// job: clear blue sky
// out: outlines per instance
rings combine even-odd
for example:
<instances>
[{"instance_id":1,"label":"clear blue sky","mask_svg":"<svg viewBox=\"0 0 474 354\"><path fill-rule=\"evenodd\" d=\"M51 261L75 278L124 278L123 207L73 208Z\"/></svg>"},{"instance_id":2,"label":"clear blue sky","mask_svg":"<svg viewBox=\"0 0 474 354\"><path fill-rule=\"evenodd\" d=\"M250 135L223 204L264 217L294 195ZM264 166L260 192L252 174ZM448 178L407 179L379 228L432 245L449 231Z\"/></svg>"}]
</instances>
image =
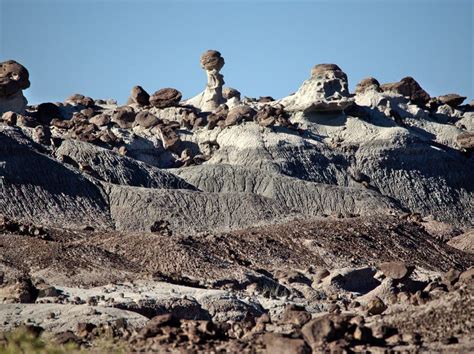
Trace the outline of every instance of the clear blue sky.
<instances>
[{"instance_id":1,"label":"clear blue sky","mask_svg":"<svg viewBox=\"0 0 474 354\"><path fill-rule=\"evenodd\" d=\"M30 71L32 86L25 92L30 102L59 101L76 92L98 98L115 98L124 103L132 86L139 84L150 92L166 87L176 87L187 97L197 94L205 85L205 74L199 66L200 53L208 49L217 49L224 55L226 63L222 71L227 85L239 89L243 94L251 97L269 95L279 98L294 92L309 75L311 67L318 63L336 63L348 74L351 90L361 78L372 76L383 82L397 81L410 74L432 95L454 92L474 98L473 77L473 22L474 12L472 0L426 0L384 1L380 0L284 1L178 1L46 0L0 0L0 61L14 59L24 64Z\"/></svg>"}]
</instances>

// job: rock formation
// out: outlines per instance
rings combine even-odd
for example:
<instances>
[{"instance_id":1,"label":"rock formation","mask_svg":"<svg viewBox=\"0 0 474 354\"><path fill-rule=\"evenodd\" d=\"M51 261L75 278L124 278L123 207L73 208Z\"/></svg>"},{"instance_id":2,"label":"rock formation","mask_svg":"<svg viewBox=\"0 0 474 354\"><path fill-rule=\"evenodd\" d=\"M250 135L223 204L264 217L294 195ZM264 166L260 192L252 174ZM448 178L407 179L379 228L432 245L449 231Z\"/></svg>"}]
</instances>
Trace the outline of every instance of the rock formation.
<instances>
[{"instance_id":1,"label":"rock formation","mask_svg":"<svg viewBox=\"0 0 474 354\"><path fill-rule=\"evenodd\" d=\"M134 86L131 91L130 97L129 98L127 102L127 104L137 104L142 106L146 106L150 104L150 95L140 86Z\"/></svg>"},{"instance_id":2,"label":"rock formation","mask_svg":"<svg viewBox=\"0 0 474 354\"><path fill-rule=\"evenodd\" d=\"M366 92L368 90L373 90L379 92L381 92L380 84L376 79L372 77L369 77L362 80L356 85L355 92L357 94L362 94Z\"/></svg>"},{"instance_id":3,"label":"rock formation","mask_svg":"<svg viewBox=\"0 0 474 354\"><path fill-rule=\"evenodd\" d=\"M465 96L461 96L457 94L448 94L436 97L436 100L440 102L442 104L446 104L454 108L462 104L466 98Z\"/></svg>"},{"instance_id":4,"label":"rock formation","mask_svg":"<svg viewBox=\"0 0 474 354\"><path fill-rule=\"evenodd\" d=\"M149 101L151 105L157 108L164 108L176 106L178 105L183 95L177 90L173 88L165 88L157 91L151 96L150 95Z\"/></svg>"},{"instance_id":5,"label":"rock formation","mask_svg":"<svg viewBox=\"0 0 474 354\"><path fill-rule=\"evenodd\" d=\"M381 85L381 90L388 92L394 92L409 98L413 103L420 105L425 105L430 99L430 95L424 90L422 88L416 80L411 77L403 77L399 82L393 83L388 83Z\"/></svg>"},{"instance_id":6,"label":"rock formation","mask_svg":"<svg viewBox=\"0 0 474 354\"><path fill-rule=\"evenodd\" d=\"M354 96L349 93L346 74L335 64L316 65L296 94L275 100L268 96L241 99L238 90L222 87L222 56L215 51L204 54L201 63L209 76L209 85L192 106L177 89L161 89L148 98L142 89L134 87L129 105L119 106L112 100L98 100L77 94L60 103L44 103L30 107L22 114L8 110L0 118L0 332L26 331L27 335L0 334L0 353L6 346L19 353L16 338L53 339L58 343L96 348L104 337L127 352L179 351L226 352L472 352L473 235L474 108L463 104L465 97L453 94L431 98L412 77L395 84L381 85L372 77L359 82ZM26 86L8 81L1 89Z\"/></svg>"},{"instance_id":7,"label":"rock formation","mask_svg":"<svg viewBox=\"0 0 474 354\"><path fill-rule=\"evenodd\" d=\"M316 112L327 112L342 111L353 103L349 96L347 76L336 64L317 64L311 71L311 78L305 81L296 93L281 100L280 103L284 105L286 110L291 111Z\"/></svg>"},{"instance_id":8,"label":"rock formation","mask_svg":"<svg viewBox=\"0 0 474 354\"><path fill-rule=\"evenodd\" d=\"M10 111L21 114L24 113L27 103L26 99L23 95L22 91L30 87L29 74L28 70L24 66L13 60L9 60L0 63L0 115L6 112Z\"/></svg>"},{"instance_id":9,"label":"rock formation","mask_svg":"<svg viewBox=\"0 0 474 354\"><path fill-rule=\"evenodd\" d=\"M189 99L186 103L200 109L202 111L209 112L214 110L221 104L225 102L223 95L224 76L220 72L225 62L220 52L213 50L209 50L201 55L201 67L206 70L207 78L207 84L205 90L201 93L193 98Z\"/></svg>"}]
</instances>

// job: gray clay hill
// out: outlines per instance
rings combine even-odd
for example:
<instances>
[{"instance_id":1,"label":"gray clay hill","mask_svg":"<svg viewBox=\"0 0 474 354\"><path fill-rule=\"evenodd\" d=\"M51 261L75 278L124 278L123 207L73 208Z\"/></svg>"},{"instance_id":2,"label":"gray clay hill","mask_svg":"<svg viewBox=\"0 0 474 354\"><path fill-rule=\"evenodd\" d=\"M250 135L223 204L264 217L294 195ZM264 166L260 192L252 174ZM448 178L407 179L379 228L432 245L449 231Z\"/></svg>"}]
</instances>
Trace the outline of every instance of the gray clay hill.
<instances>
[{"instance_id":1,"label":"gray clay hill","mask_svg":"<svg viewBox=\"0 0 474 354\"><path fill-rule=\"evenodd\" d=\"M465 97L453 93L432 98L412 76L398 82L381 84L374 78L363 79L351 94L346 73L336 64L316 64L296 92L280 99L269 97L249 98L224 83L224 59L220 52L211 49L202 55L200 63L208 78L202 93L186 100L176 88L162 88L150 94L140 86L133 87L126 105L76 94L59 103L28 104L22 92L30 86L28 70L14 60L0 62L0 331L5 334L19 327L61 345L71 342L87 351L99 351L98 341L105 338L126 351L287 353L424 351L465 352L473 351L474 171L474 102L465 105Z\"/></svg>"}]
</instances>

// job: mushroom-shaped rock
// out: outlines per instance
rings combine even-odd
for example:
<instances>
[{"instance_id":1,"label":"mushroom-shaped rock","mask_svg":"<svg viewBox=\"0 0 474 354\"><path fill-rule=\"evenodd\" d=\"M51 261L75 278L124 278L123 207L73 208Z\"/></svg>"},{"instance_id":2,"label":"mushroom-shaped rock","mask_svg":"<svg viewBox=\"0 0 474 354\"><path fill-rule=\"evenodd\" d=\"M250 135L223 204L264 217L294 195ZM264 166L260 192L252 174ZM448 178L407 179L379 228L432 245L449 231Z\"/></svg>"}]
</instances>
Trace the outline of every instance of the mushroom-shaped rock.
<instances>
[{"instance_id":1,"label":"mushroom-shaped rock","mask_svg":"<svg viewBox=\"0 0 474 354\"><path fill-rule=\"evenodd\" d=\"M124 129L133 127L132 126L136 115L134 110L131 107L125 106L117 108L112 114L111 119L111 120L117 124L120 128L124 128Z\"/></svg>"},{"instance_id":2,"label":"mushroom-shaped rock","mask_svg":"<svg viewBox=\"0 0 474 354\"><path fill-rule=\"evenodd\" d=\"M157 108L164 108L176 106L178 105L182 97L181 92L173 88L164 88L157 91L151 96L149 100L151 105Z\"/></svg>"},{"instance_id":3,"label":"mushroom-shaped rock","mask_svg":"<svg viewBox=\"0 0 474 354\"><path fill-rule=\"evenodd\" d=\"M140 86L134 86L131 91L130 97L129 98L127 102L127 104L137 104L141 106L145 106L149 105L150 95Z\"/></svg>"},{"instance_id":4,"label":"mushroom-shaped rock","mask_svg":"<svg viewBox=\"0 0 474 354\"><path fill-rule=\"evenodd\" d=\"M372 77L362 79L356 86L355 91L356 94L362 94L366 92L367 91L372 91L381 92L380 83L376 79Z\"/></svg>"},{"instance_id":5,"label":"mushroom-shaped rock","mask_svg":"<svg viewBox=\"0 0 474 354\"><path fill-rule=\"evenodd\" d=\"M186 101L185 103L206 112L210 112L216 109L220 105L225 102L223 95L224 78L219 72L222 68L225 62L219 51L209 50L201 55L201 65L206 71L208 81L205 90L196 96Z\"/></svg>"},{"instance_id":6,"label":"mushroom-shaped rock","mask_svg":"<svg viewBox=\"0 0 474 354\"><path fill-rule=\"evenodd\" d=\"M135 118L135 122L140 126L146 129L152 128L162 122L161 120L154 115L148 111L142 111L137 114Z\"/></svg>"},{"instance_id":7,"label":"mushroom-shaped rock","mask_svg":"<svg viewBox=\"0 0 474 354\"><path fill-rule=\"evenodd\" d=\"M214 70L220 71L224 65L225 63L224 59L221 55L221 53L215 50L209 50L205 52L201 55L201 57L200 62L203 69L207 71Z\"/></svg>"},{"instance_id":8,"label":"mushroom-shaped rock","mask_svg":"<svg viewBox=\"0 0 474 354\"><path fill-rule=\"evenodd\" d=\"M256 115L256 111L250 107L246 105L240 105L228 111L227 117L225 121L225 126L229 126L237 124L245 120L245 121L249 121L253 120L254 116Z\"/></svg>"},{"instance_id":9,"label":"mushroom-shaped rock","mask_svg":"<svg viewBox=\"0 0 474 354\"><path fill-rule=\"evenodd\" d=\"M424 106L430 100L430 96L419 84L414 78L410 77L404 77L399 82L382 84L381 89L385 92L394 92L409 98L413 103Z\"/></svg>"},{"instance_id":10,"label":"mushroom-shaped rock","mask_svg":"<svg viewBox=\"0 0 474 354\"><path fill-rule=\"evenodd\" d=\"M454 108L462 104L466 98L465 96L461 96L457 94L448 94L436 97L437 101L438 101L442 104L446 104Z\"/></svg>"},{"instance_id":11,"label":"mushroom-shaped rock","mask_svg":"<svg viewBox=\"0 0 474 354\"><path fill-rule=\"evenodd\" d=\"M350 97L348 87L347 75L335 64L319 64L311 69L311 78L305 81L296 93L283 99L279 102L284 105L287 111L321 112L336 111L342 111L350 105L353 101Z\"/></svg>"},{"instance_id":12,"label":"mushroom-shaped rock","mask_svg":"<svg viewBox=\"0 0 474 354\"><path fill-rule=\"evenodd\" d=\"M347 82L347 77L345 73L341 70L339 66L335 64L316 64L311 70L311 77L314 78L319 79L323 79L329 75L334 75L335 77L344 78Z\"/></svg>"},{"instance_id":13,"label":"mushroom-shaped rock","mask_svg":"<svg viewBox=\"0 0 474 354\"><path fill-rule=\"evenodd\" d=\"M30 84L28 71L24 66L13 60L10 60L0 63L0 114L10 111L17 113L23 113L27 104L27 100L23 95L22 90L29 88Z\"/></svg>"}]
</instances>

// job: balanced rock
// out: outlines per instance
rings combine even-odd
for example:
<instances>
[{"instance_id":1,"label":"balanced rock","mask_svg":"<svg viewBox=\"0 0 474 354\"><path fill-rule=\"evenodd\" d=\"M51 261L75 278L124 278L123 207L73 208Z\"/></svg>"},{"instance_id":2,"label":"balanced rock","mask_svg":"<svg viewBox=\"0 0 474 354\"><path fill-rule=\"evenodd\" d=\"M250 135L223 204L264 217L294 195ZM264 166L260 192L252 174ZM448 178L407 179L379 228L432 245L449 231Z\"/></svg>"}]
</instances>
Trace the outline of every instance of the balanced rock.
<instances>
[{"instance_id":1,"label":"balanced rock","mask_svg":"<svg viewBox=\"0 0 474 354\"><path fill-rule=\"evenodd\" d=\"M137 104L142 106L146 106L150 104L149 99L150 101L150 95L140 86L134 86L131 91L131 94L128 100L127 104Z\"/></svg>"},{"instance_id":2,"label":"balanced rock","mask_svg":"<svg viewBox=\"0 0 474 354\"><path fill-rule=\"evenodd\" d=\"M381 92L380 83L376 79L372 77L368 77L368 78L363 79L356 85L355 92L357 94L362 94L368 91L373 90L371 91Z\"/></svg>"},{"instance_id":3,"label":"balanced rock","mask_svg":"<svg viewBox=\"0 0 474 354\"><path fill-rule=\"evenodd\" d=\"M283 99L279 102L284 105L287 111L320 112L327 112L342 111L352 104L353 100L350 96L348 86L347 76L336 64L319 64L311 69L311 78L305 81L296 93Z\"/></svg>"},{"instance_id":4,"label":"balanced rock","mask_svg":"<svg viewBox=\"0 0 474 354\"><path fill-rule=\"evenodd\" d=\"M0 114L10 111L22 114L25 110L27 104L27 100L23 95L22 90L29 88L30 84L28 71L24 66L13 60L10 60L0 63Z\"/></svg>"},{"instance_id":5,"label":"balanced rock","mask_svg":"<svg viewBox=\"0 0 474 354\"><path fill-rule=\"evenodd\" d=\"M384 92L394 92L409 98L413 103L420 105L426 105L430 99L430 95L422 88L416 80L411 77L406 77L395 83L387 83L380 86Z\"/></svg>"},{"instance_id":6,"label":"balanced rock","mask_svg":"<svg viewBox=\"0 0 474 354\"><path fill-rule=\"evenodd\" d=\"M151 96L149 100L151 105L158 108L164 108L176 106L178 105L182 97L182 93L173 88L165 88L157 91Z\"/></svg>"},{"instance_id":7,"label":"balanced rock","mask_svg":"<svg viewBox=\"0 0 474 354\"><path fill-rule=\"evenodd\" d=\"M220 71L224 65L225 63L224 59L221 55L221 53L215 50L209 50L202 54L200 61L202 68L208 71L213 70L215 70Z\"/></svg>"},{"instance_id":8,"label":"balanced rock","mask_svg":"<svg viewBox=\"0 0 474 354\"><path fill-rule=\"evenodd\" d=\"M446 104L453 108L454 108L462 104L466 98L465 96L461 96L457 94L446 94L435 98L442 104Z\"/></svg>"},{"instance_id":9,"label":"balanced rock","mask_svg":"<svg viewBox=\"0 0 474 354\"><path fill-rule=\"evenodd\" d=\"M185 102L187 104L206 112L212 112L220 105L225 102L223 95L224 78L219 72L222 68L225 62L219 51L213 50L209 50L201 55L201 65L204 70L206 70L207 78L207 84L205 90L196 96Z\"/></svg>"}]
</instances>

